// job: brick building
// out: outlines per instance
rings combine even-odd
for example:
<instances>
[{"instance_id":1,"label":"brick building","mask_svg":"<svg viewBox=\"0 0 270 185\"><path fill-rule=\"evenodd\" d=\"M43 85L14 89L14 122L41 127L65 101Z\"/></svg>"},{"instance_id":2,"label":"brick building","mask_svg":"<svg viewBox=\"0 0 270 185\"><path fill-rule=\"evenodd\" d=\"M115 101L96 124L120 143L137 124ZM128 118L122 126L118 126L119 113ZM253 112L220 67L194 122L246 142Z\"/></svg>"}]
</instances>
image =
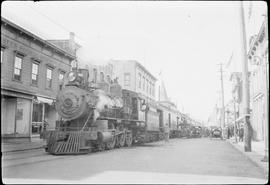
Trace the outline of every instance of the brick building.
<instances>
[{"instance_id":1,"label":"brick building","mask_svg":"<svg viewBox=\"0 0 270 185\"><path fill-rule=\"evenodd\" d=\"M125 89L133 91L139 93L147 99L151 101L151 100L155 100L155 84L157 80L145 67L138 62L134 60L110 60L113 65L113 69L114 73L118 79L119 84L121 85L123 89Z\"/></svg>"},{"instance_id":2,"label":"brick building","mask_svg":"<svg viewBox=\"0 0 270 185\"><path fill-rule=\"evenodd\" d=\"M54 107L54 102L57 92L61 87L63 78L66 72L70 71L71 62L75 60L75 55L68 52L45 40L2 17L1 18L1 137L31 137L39 133L45 120L49 125L52 129L58 116Z\"/></svg>"}]
</instances>

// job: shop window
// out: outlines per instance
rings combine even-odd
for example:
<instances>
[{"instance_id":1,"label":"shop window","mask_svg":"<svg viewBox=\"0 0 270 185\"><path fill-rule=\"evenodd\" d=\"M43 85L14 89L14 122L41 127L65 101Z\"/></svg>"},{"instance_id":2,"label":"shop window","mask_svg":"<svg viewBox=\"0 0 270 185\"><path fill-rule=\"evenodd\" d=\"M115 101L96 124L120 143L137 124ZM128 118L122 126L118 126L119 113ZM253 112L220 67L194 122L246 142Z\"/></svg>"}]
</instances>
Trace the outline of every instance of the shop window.
<instances>
[{"instance_id":1,"label":"shop window","mask_svg":"<svg viewBox=\"0 0 270 185\"><path fill-rule=\"evenodd\" d=\"M39 65L37 63L33 62L32 65L32 77L31 75L32 80L32 84L37 86L38 84L38 71Z\"/></svg>"},{"instance_id":2,"label":"shop window","mask_svg":"<svg viewBox=\"0 0 270 185\"><path fill-rule=\"evenodd\" d=\"M44 110L43 112L43 107L42 103L33 103L32 121L32 134L39 134L41 130L41 126L43 121L42 118L43 120L43 116Z\"/></svg>"},{"instance_id":3,"label":"shop window","mask_svg":"<svg viewBox=\"0 0 270 185\"><path fill-rule=\"evenodd\" d=\"M16 80L21 81L22 64L23 56L18 54L15 56L14 67L14 73L13 78Z\"/></svg>"},{"instance_id":4,"label":"shop window","mask_svg":"<svg viewBox=\"0 0 270 185\"><path fill-rule=\"evenodd\" d=\"M130 73L125 73L124 76L124 86L130 86Z\"/></svg>"},{"instance_id":5,"label":"shop window","mask_svg":"<svg viewBox=\"0 0 270 185\"><path fill-rule=\"evenodd\" d=\"M46 88L52 88L52 69L51 68L47 68L46 77Z\"/></svg>"}]
</instances>

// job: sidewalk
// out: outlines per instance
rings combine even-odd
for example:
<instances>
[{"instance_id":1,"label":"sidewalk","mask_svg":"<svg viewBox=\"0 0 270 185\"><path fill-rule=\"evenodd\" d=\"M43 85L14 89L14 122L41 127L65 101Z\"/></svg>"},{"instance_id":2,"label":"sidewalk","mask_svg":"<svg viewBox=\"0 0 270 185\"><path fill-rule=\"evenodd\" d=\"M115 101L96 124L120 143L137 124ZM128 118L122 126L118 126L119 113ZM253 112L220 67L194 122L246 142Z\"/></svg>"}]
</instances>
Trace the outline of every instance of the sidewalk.
<instances>
[{"instance_id":1,"label":"sidewalk","mask_svg":"<svg viewBox=\"0 0 270 185\"><path fill-rule=\"evenodd\" d=\"M268 179L269 175L269 162L264 162L260 161L264 158L264 153L265 153L264 149L265 149L264 145L264 141L257 142L253 140L251 144L252 150L251 152L245 152L244 149L244 142L241 142L235 143L234 137L230 139L225 140L230 143L231 143L234 148L235 148L248 158L251 161L256 165L260 167L263 171Z\"/></svg>"},{"instance_id":2,"label":"sidewalk","mask_svg":"<svg viewBox=\"0 0 270 185\"><path fill-rule=\"evenodd\" d=\"M46 143L46 141L42 139L36 138L28 138L26 139L20 138L16 139L10 139L2 141L1 145L1 149L2 153L6 153L22 151L29 150L38 149L43 148L43 147Z\"/></svg>"}]
</instances>

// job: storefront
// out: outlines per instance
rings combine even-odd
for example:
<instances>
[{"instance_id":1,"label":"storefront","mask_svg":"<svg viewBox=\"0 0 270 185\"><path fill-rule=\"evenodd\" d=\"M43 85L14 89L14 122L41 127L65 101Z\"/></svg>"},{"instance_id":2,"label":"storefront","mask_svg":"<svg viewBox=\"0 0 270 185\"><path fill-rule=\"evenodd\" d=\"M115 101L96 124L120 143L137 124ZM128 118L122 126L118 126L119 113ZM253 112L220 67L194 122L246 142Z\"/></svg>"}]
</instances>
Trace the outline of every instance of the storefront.
<instances>
[{"instance_id":1,"label":"storefront","mask_svg":"<svg viewBox=\"0 0 270 185\"><path fill-rule=\"evenodd\" d=\"M42 130L47 129L54 129L56 120L58 119L58 115L55 109L54 100L49 98L39 97L28 94L13 91L5 90L1 89L1 137L5 138L32 137L39 137Z\"/></svg>"},{"instance_id":2,"label":"storefront","mask_svg":"<svg viewBox=\"0 0 270 185\"><path fill-rule=\"evenodd\" d=\"M32 124L32 137L38 136L39 138L40 133L45 129L54 129L55 127L55 123L58 117L58 116L56 112L53 99L36 96L33 101L33 105Z\"/></svg>"},{"instance_id":3,"label":"storefront","mask_svg":"<svg viewBox=\"0 0 270 185\"><path fill-rule=\"evenodd\" d=\"M32 95L16 92L15 91L1 90L1 136L6 138L13 137L30 137L31 135L31 130L30 125L32 116L31 111L32 113L32 100L33 96Z\"/></svg>"}]
</instances>

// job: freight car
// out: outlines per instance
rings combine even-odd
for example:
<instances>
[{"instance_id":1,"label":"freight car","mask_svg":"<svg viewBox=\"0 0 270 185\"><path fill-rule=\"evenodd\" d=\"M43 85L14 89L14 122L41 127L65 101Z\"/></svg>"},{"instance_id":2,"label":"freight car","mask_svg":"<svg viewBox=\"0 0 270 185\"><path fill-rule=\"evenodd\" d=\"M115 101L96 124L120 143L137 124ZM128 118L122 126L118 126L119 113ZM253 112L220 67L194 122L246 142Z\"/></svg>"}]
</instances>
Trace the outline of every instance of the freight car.
<instances>
[{"instance_id":1,"label":"freight car","mask_svg":"<svg viewBox=\"0 0 270 185\"><path fill-rule=\"evenodd\" d=\"M89 71L85 69L78 69L68 73L65 77L65 83L64 87L58 94L56 100L56 109L61 118L56 129L52 131L45 131L44 135L47 141L45 149L49 154L75 154L88 153L94 151L101 151L105 149L112 149L116 147L130 146L135 142L148 142L160 139L163 135L162 130L163 124L162 117L163 113L154 102L148 101L135 92L123 90L116 80L111 84L105 83L89 83Z\"/></svg>"}]
</instances>

